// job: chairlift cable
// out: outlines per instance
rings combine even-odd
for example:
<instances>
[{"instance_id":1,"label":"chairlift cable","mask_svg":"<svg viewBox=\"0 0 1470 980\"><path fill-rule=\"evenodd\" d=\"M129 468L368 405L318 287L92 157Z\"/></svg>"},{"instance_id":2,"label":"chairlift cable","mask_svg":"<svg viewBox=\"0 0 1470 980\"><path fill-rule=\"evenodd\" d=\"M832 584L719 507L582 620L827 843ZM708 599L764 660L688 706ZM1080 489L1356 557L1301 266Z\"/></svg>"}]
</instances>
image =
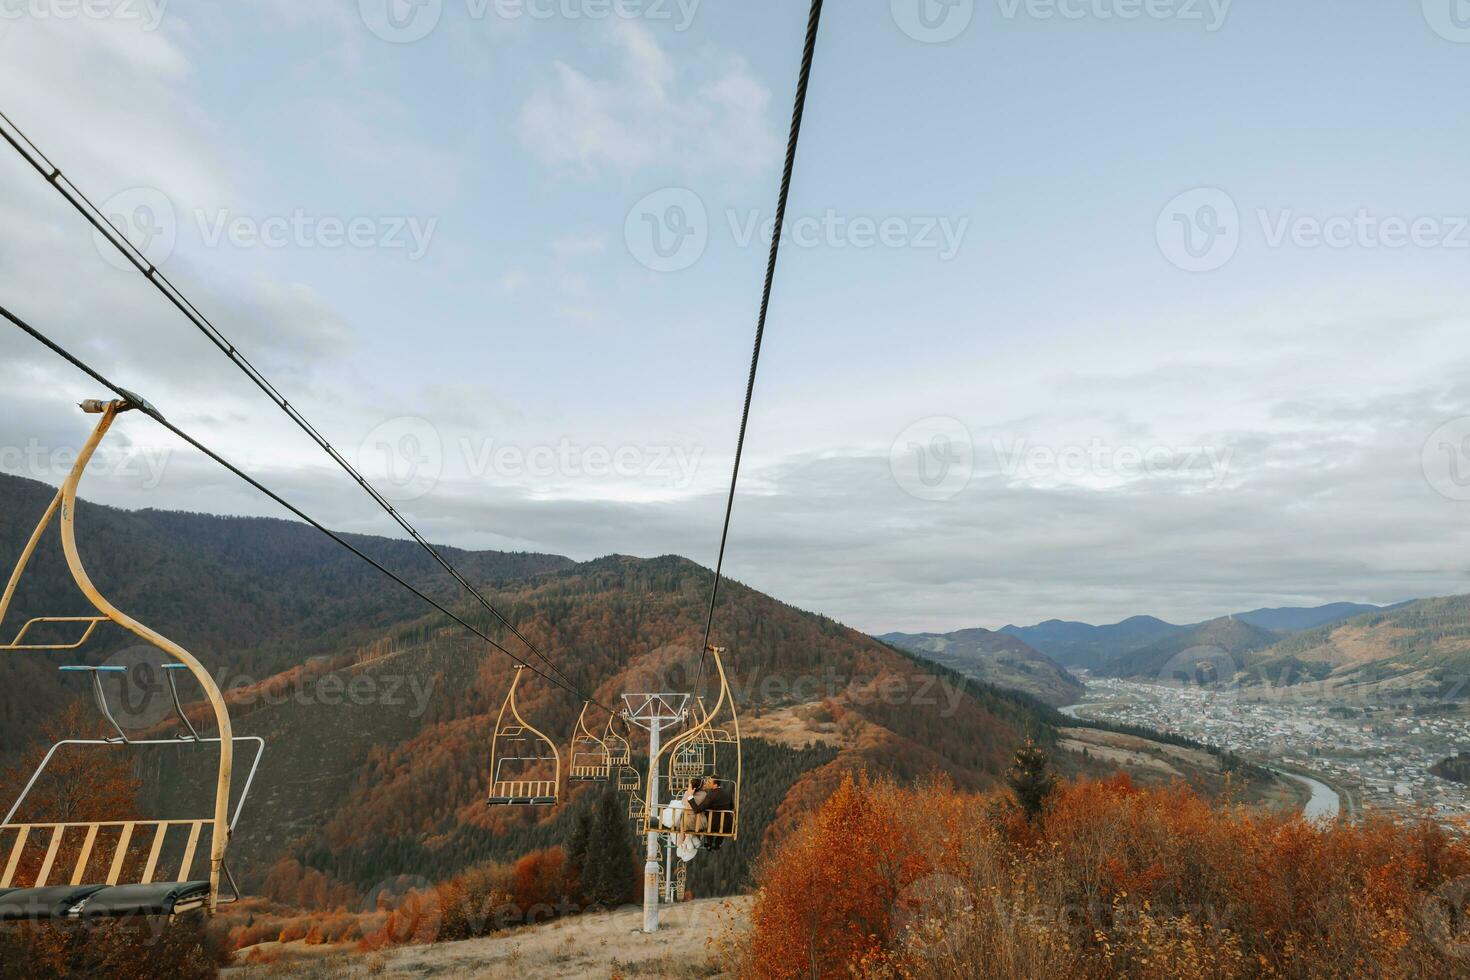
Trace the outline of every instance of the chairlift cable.
<instances>
[{"instance_id":1,"label":"chairlift cable","mask_svg":"<svg viewBox=\"0 0 1470 980\"><path fill-rule=\"evenodd\" d=\"M740 468L765 328L771 300L797 152L818 36L823 0L812 0L775 219L738 437L713 584L694 690L698 690L702 679L712 631Z\"/></svg>"},{"instance_id":2,"label":"chairlift cable","mask_svg":"<svg viewBox=\"0 0 1470 980\"><path fill-rule=\"evenodd\" d=\"M584 700L588 700L567 683L542 671L511 652L487 634L474 626L327 527L322 524L168 420L153 406L137 395L117 385L6 308L0 304L0 316L133 406L183 441L227 470L391 579L518 664L532 671L555 686ZM613 710L594 700L604 710Z\"/></svg>"},{"instance_id":3,"label":"chairlift cable","mask_svg":"<svg viewBox=\"0 0 1470 980\"><path fill-rule=\"evenodd\" d=\"M0 110L0 135L102 235L173 305L226 356L341 468L423 549L511 633L583 700L574 682L505 616L501 613L430 543L416 529L316 428L191 301L116 228L77 185L49 160L35 143L4 112Z\"/></svg>"}]
</instances>

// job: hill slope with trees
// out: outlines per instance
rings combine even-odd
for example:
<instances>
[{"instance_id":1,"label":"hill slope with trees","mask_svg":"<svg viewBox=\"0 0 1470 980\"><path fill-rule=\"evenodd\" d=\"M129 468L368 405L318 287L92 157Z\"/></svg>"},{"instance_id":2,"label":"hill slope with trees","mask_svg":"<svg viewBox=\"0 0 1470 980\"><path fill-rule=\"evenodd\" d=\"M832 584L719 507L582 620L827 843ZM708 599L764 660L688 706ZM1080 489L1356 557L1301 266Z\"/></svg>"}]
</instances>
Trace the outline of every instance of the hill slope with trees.
<instances>
[{"instance_id":1,"label":"hill slope with trees","mask_svg":"<svg viewBox=\"0 0 1470 980\"><path fill-rule=\"evenodd\" d=\"M977 680L1007 689L1022 691L1054 706L1068 705L1080 700L1085 687L1062 666L1013 635L977 628L970 628L943 634L929 633L888 633L877 637L883 642L912 652Z\"/></svg>"}]
</instances>

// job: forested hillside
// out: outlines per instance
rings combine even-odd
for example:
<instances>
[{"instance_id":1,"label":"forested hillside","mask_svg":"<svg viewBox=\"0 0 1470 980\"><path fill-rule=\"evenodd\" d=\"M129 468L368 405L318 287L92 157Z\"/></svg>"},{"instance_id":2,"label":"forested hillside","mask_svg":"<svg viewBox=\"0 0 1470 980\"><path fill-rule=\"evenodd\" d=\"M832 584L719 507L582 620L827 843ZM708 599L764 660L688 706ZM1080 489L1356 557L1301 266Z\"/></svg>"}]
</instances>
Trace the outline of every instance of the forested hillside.
<instances>
[{"instance_id":1,"label":"forested hillside","mask_svg":"<svg viewBox=\"0 0 1470 980\"><path fill-rule=\"evenodd\" d=\"M1100 672L1112 676L1178 681L1186 678L1175 675L1181 670L1192 679L1195 662L1211 661L1222 682L1242 666L1249 654L1270 646L1280 638L1277 634L1237 619L1223 617L1168 636L1118 657L1107 664Z\"/></svg>"},{"instance_id":2,"label":"forested hillside","mask_svg":"<svg viewBox=\"0 0 1470 980\"><path fill-rule=\"evenodd\" d=\"M430 614L308 528L286 522L119 510L82 504L78 517L84 554L101 588L142 619L193 647L226 688L238 734L265 736L269 745L231 851L233 867L250 888L269 887L282 900L341 902L401 875L444 881L470 868L564 842L593 789L571 790L569 805L551 811L486 807L490 730L511 678L511 661L439 614ZM965 790L994 786L1025 731L1046 728L1033 701L927 667L862 634L731 582L723 592L715 629L744 719L765 733L746 737L741 840L697 864L690 885L706 893L741 888L770 831L789 827L849 772L864 769L910 779L942 769ZM552 556L454 553L454 560L575 684L610 706L628 691L713 689L696 658L712 573L684 559L610 557L580 565ZM3 665L7 702L2 745L11 753L26 747L33 722L78 690L57 681L54 657L11 657ZM141 766L147 802L161 811L198 809L210 753L170 750ZM80 610L52 536L8 624L32 613ZM565 741L581 706L573 695L527 674L520 705L537 726ZM0 538L11 561L52 492L30 481L7 480ZM362 537L357 544L449 598L454 592L409 544ZM459 602L458 609L471 622L538 664L482 611ZM120 644L115 636L90 654L100 658Z\"/></svg>"},{"instance_id":3,"label":"forested hillside","mask_svg":"<svg viewBox=\"0 0 1470 980\"><path fill-rule=\"evenodd\" d=\"M888 633L877 637L882 641L953 669L968 677L1003 688L1021 691L1054 706L1068 705L1078 701L1084 693L1085 687L1063 667L1014 635L977 628L970 628L943 634L929 633Z\"/></svg>"},{"instance_id":4,"label":"forested hillside","mask_svg":"<svg viewBox=\"0 0 1470 980\"><path fill-rule=\"evenodd\" d=\"M338 654L370 641L394 625L423 615L424 604L310 527L296 522L145 510L134 512L79 501L76 515L80 553L99 589L122 608L199 655L225 683L262 679L319 654ZM0 656L0 758L68 695L55 676L58 657ZM28 570L0 632L7 642L31 616L92 614L65 566L57 530L53 524ZM7 575L56 490L42 483L0 474L0 574ZM438 598L459 598L459 587L413 542L347 534L353 544ZM570 567L570 559L550 555L468 552L445 547L444 553L474 581L492 584ZM94 662L133 642L119 630L107 628L76 658Z\"/></svg>"},{"instance_id":5,"label":"forested hillside","mask_svg":"<svg viewBox=\"0 0 1470 980\"><path fill-rule=\"evenodd\" d=\"M1247 665L1251 681L1280 685L1319 680L1331 687L1349 686L1418 692L1429 697L1466 698L1470 663L1470 596L1454 596L1421 600L1297 633L1258 653Z\"/></svg>"},{"instance_id":6,"label":"forested hillside","mask_svg":"<svg viewBox=\"0 0 1470 980\"><path fill-rule=\"evenodd\" d=\"M358 661L331 673L334 687L382 691L399 682L404 692L425 691L422 701L322 705L321 678L303 678L300 695L244 714L240 728L271 737L274 765L261 776L258 792L272 816L262 831L242 830L239 846L257 870L284 856L339 883L361 889L392 875L411 873L437 880L480 862L504 859L564 839L570 810L489 809L483 804L492 721L510 678L510 662L462 633L426 620L397 631L379 650L363 652ZM838 743L805 747L823 741L816 729L784 739L747 738L741 842L696 869L694 884L727 891L741 885L769 824L789 820L837 783L842 772L866 768L910 779L943 769L967 789L992 786L1026 728L1038 722L1031 703L979 685L964 691L860 633L731 583L720 610L716 639L729 650L730 677L743 712L760 721L819 704L842 733ZM676 556L642 561L615 555L491 596L545 652L601 702L615 705L624 691L686 690L692 687L709 571ZM569 733L580 707L569 694L530 677L522 690L521 709L547 732Z\"/></svg>"}]
</instances>

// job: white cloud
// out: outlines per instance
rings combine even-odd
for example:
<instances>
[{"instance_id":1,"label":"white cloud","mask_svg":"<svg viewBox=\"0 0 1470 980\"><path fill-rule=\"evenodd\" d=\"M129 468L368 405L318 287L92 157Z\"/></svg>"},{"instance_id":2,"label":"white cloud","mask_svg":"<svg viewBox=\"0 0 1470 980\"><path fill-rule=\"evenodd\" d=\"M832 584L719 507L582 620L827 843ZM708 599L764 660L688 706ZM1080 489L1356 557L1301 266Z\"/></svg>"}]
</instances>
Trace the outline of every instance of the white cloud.
<instances>
[{"instance_id":1,"label":"white cloud","mask_svg":"<svg viewBox=\"0 0 1470 980\"><path fill-rule=\"evenodd\" d=\"M740 58L703 58L698 68L679 68L644 26L618 21L605 35L616 49L618 67L599 79L558 60L553 65L553 78L530 96L520 112L521 141L544 163L575 166L590 171L605 167L627 172L657 163L694 170L759 168L771 165L778 145L767 118L771 94Z\"/></svg>"}]
</instances>

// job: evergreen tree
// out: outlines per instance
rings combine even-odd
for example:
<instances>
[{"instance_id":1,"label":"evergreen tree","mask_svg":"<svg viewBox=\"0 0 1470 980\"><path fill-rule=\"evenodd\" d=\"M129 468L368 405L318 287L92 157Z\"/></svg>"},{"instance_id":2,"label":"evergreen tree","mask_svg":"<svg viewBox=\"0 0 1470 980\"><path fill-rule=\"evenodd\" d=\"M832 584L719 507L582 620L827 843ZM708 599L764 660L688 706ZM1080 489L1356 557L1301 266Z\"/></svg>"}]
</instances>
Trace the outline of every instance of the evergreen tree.
<instances>
[{"instance_id":1,"label":"evergreen tree","mask_svg":"<svg viewBox=\"0 0 1470 980\"><path fill-rule=\"evenodd\" d=\"M1005 778L1017 802L1029 820L1033 821L1044 812L1046 801L1056 787L1056 777L1050 768L1048 754L1029 736L1015 754L1011 767L1007 770Z\"/></svg>"},{"instance_id":2,"label":"evergreen tree","mask_svg":"<svg viewBox=\"0 0 1470 980\"><path fill-rule=\"evenodd\" d=\"M629 900L637 873L630 831L621 797L610 786L603 793L592 816L582 879L582 896L588 904L616 906Z\"/></svg>"},{"instance_id":3,"label":"evergreen tree","mask_svg":"<svg viewBox=\"0 0 1470 980\"><path fill-rule=\"evenodd\" d=\"M578 813L565 846L567 861L567 870L566 877L569 888L575 885L578 890L588 879L586 867L594 819L593 809L585 807Z\"/></svg>"}]
</instances>

